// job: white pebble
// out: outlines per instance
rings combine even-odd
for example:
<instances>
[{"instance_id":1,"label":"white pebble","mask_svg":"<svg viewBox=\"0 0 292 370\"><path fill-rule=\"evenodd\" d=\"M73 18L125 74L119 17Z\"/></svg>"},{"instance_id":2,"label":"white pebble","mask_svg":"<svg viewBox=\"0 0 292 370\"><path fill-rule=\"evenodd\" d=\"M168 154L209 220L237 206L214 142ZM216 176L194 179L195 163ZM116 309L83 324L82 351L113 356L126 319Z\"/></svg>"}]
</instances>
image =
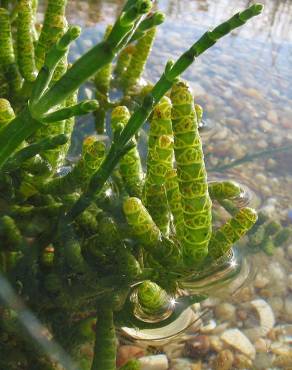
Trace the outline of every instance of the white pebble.
<instances>
[{"instance_id":1,"label":"white pebble","mask_svg":"<svg viewBox=\"0 0 292 370\"><path fill-rule=\"evenodd\" d=\"M166 356L162 354L163 355L159 355L147 356L139 358L139 361L141 365L141 370L167 370L168 368L168 360Z\"/></svg>"},{"instance_id":2,"label":"white pebble","mask_svg":"<svg viewBox=\"0 0 292 370\"><path fill-rule=\"evenodd\" d=\"M260 319L260 323L261 335L264 336L274 327L275 323L275 319L273 311L269 304L264 300L262 299L256 299L251 302L252 307L256 310L258 314Z\"/></svg>"},{"instance_id":3,"label":"white pebble","mask_svg":"<svg viewBox=\"0 0 292 370\"><path fill-rule=\"evenodd\" d=\"M221 335L221 339L225 342L231 346L235 348L250 358L254 360L256 352L253 345L247 337L239 330L235 328L234 329L230 329L226 331Z\"/></svg>"}]
</instances>

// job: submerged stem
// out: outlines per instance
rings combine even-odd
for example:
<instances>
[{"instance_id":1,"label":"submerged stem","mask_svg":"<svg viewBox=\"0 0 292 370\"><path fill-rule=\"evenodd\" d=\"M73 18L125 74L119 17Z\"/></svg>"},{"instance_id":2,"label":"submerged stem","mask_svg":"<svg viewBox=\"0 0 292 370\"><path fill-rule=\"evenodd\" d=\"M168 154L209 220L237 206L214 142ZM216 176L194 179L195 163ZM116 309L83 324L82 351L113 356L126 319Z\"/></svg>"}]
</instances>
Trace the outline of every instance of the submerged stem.
<instances>
[{"instance_id":1,"label":"submerged stem","mask_svg":"<svg viewBox=\"0 0 292 370\"><path fill-rule=\"evenodd\" d=\"M96 335L94 351L94 356L92 365L91 370L116 370L116 337L114 324L113 319L113 310L109 307L102 306L97 309L98 318L96 326Z\"/></svg>"}]
</instances>

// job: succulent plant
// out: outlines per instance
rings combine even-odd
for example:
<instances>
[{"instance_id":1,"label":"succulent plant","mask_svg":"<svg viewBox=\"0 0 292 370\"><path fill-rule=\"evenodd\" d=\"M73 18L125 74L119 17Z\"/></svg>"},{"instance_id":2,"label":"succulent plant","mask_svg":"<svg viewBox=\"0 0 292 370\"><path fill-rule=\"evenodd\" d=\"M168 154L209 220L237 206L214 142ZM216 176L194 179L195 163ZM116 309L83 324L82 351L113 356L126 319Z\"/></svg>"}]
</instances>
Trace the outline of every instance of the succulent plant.
<instances>
[{"instance_id":1,"label":"succulent plant","mask_svg":"<svg viewBox=\"0 0 292 370\"><path fill-rule=\"evenodd\" d=\"M65 14L66 0L49 0L42 29L35 27L36 0L21 0L15 6L1 1L0 16L0 203L0 233L1 237L0 270L27 305L50 330L53 336L78 363L77 368L89 368L80 349L83 343L95 341L91 369L111 370L116 368L116 346L115 327L159 328L172 322L193 303L202 301L206 296L201 294L189 295L182 289L184 279L195 272L199 274L219 259L228 259L233 244L251 228L257 219L255 211L249 208L238 209L230 220L217 230L212 228L212 199L232 199L241 193L240 185L228 182L208 183L198 125L203 111L195 104L188 84L180 79L180 75L204 52L220 39L262 11L262 5L254 4L205 34L174 62L168 62L160 79L154 86L140 87L139 82L155 36L157 26L165 20L161 12L150 13L152 2L148 0L128 0L114 25L107 28L103 40L69 66L67 60L70 45L80 34L80 28L67 25ZM9 306L3 297L0 309L1 352L0 367L13 369L56 368L56 362L31 341L21 325L21 316L19 306ZM112 138L109 148L96 136L86 137L80 159L63 175L64 167L76 116L95 112L97 132L103 134L107 125L111 124ZM138 131L148 119L150 124L146 171L137 146ZM95 82L97 100L77 101L77 89L90 78ZM109 91L113 85L123 92L120 101L109 101ZM161 315L161 319L150 323L145 317ZM181 304L169 307L170 297ZM45 335L39 333L43 341L49 342ZM111 123L105 120L111 112ZM11 13L17 21L12 23Z\"/></svg>"}]
</instances>

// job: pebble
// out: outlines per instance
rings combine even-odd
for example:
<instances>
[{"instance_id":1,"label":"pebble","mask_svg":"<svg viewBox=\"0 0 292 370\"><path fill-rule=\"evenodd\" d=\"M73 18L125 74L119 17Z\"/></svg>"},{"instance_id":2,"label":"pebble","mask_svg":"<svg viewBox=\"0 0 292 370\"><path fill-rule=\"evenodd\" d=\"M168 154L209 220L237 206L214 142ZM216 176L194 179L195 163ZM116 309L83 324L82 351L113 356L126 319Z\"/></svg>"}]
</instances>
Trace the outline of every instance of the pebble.
<instances>
[{"instance_id":1,"label":"pebble","mask_svg":"<svg viewBox=\"0 0 292 370\"><path fill-rule=\"evenodd\" d=\"M268 299L268 302L272 308L275 315L278 317L283 309L284 303L282 297L277 296L273 296Z\"/></svg>"},{"instance_id":2,"label":"pebble","mask_svg":"<svg viewBox=\"0 0 292 370\"><path fill-rule=\"evenodd\" d=\"M218 353L218 354L214 362L214 370L228 370L232 369L232 365L234 360L234 356L231 350L227 349L226 349Z\"/></svg>"},{"instance_id":3,"label":"pebble","mask_svg":"<svg viewBox=\"0 0 292 370\"><path fill-rule=\"evenodd\" d=\"M262 139L260 140L256 143L256 147L260 149L264 149L268 147L268 142L266 140Z\"/></svg>"},{"instance_id":4,"label":"pebble","mask_svg":"<svg viewBox=\"0 0 292 370\"><path fill-rule=\"evenodd\" d=\"M182 358L178 359L176 359L171 361L171 365L170 369L173 370L201 370L202 366L201 362L195 363L195 364L190 361L190 360Z\"/></svg>"},{"instance_id":5,"label":"pebble","mask_svg":"<svg viewBox=\"0 0 292 370\"><path fill-rule=\"evenodd\" d=\"M223 350L224 346L224 344L222 340L217 336L209 336L210 344L210 349L211 349L217 353Z\"/></svg>"},{"instance_id":6,"label":"pebble","mask_svg":"<svg viewBox=\"0 0 292 370\"><path fill-rule=\"evenodd\" d=\"M226 139L229 134L229 130L225 127L222 127L221 129L216 132L215 137L216 140L222 140Z\"/></svg>"},{"instance_id":7,"label":"pebble","mask_svg":"<svg viewBox=\"0 0 292 370\"><path fill-rule=\"evenodd\" d=\"M287 316L288 320L291 320L292 316L292 296L289 296L285 298L284 305L284 309L285 313Z\"/></svg>"},{"instance_id":8,"label":"pebble","mask_svg":"<svg viewBox=\"0 0 292 370\"><path fill-rule=\"evenodd\" d=\"M267 120L274 124L277 124L278 122L278 116L277 112L273 110L269 110L267 113Z\"/></svg>"},{"instance_id":9,"label":"pebble","mask_svg":"<svg viewBox=\"0 0 292 370\"><path fill-rule=\"evenodd\" d=\"M260 121L259 125L261 129L265 132L269 133L274 131L274 127L267 121L265 120L261 120L263 121Z\"/></svg>"},{"instance_id":10,"label":"pebble","mask_svg":"<svg viewBox=\"0 0 292 370\"><path fill-rule=\"evenodd\" d=\"M231 304L226 302L227 303L222 303L215 307L215 314L217 318L223 321L235 321L235 314L236 310L234 305Z\"/></svg>"},{"instance_id":11,"label":"pebble","mask_svg":"<svg viewBox=\"0 0 292 370\"><path fill-rule=\"evenodd\" d=\"M265 270L266 271L261 271L258 273L257 274L254 281L254 287L256 288L261 289L267 286L270 281L269 277L267 275L267 271Z\"/></svg>"},{"instance_id":12,"label":"pebble","mask_svg":"<svg viewBox=\"0 0 292 370\"><path fill-rule=\"evenodd\" d=\"M258 299L256 300L252 300L251 305L257 312L259 316L260 320L260 327L262 335L263 336L264 336L274 327L275 323L275 319L273 311L269 304L264 300L262 299Z\"/></svg>"},{"instance_id":13,"label":"pebble","mask_svg":"<svg viewBox=\"0 0 292 370\"><path fill-rule=\"evenodd\" d=\"M206 335L198 335L193 339L189 340L185 343L185 347L184 352L185 356L195 359L205 356L209 351L210 349L210 341L208 336Z\"/></svg>"},{"instance_id":14,"label":"pebble","mask_svg":"<svg viewBox=\"0 0 292 370\"><path fill-rule=\"evenodd\" d=\"M253 88L249 88L244 90L245 94L252 98L259 100L261 100L263 98L262 93L258 90Z\"/></svg>"},{"instance_id":15,"label":"pebble","mask_svg":"<svg viewBox=\"0 0 292 370\"><path fill-rule=\"evenodd\" d=\"M156 355L141 357L140 356L139 361L141 365L141 370L167 370L169 366L168 365L168 360L166 356L167 355L162 354L160 355Z\"/></svg>"},{"instance_id":16,"label":"pebble","mask_svg":"<svg viewBox=\"0 0 292 370\"><path fill-rule=\"evenodd\" d=\"M145 352L141 347L130 345L123 345L119 347L117 354L117 366L119 367L124 365L129 359L144 356Z\"/></svg>"},{"instance_id":17,"label":"pebble","mask_svg":"<svg viewBox=\"0 0 292 370\"><path fill-rule=\"evenodd\" d=\"M261 370L266 370L272 367L272 357L269 353L265 353L261 352L263 353L257 353L255 360L253 364L256 369Z\"/></svg>"},{"instance_id":18,"label":"pebble","mask_svg":"<svg viewBox=\"0 0 292 370\"><path fill-rule=\"evenodd\" d=\"M247 311L246 311L242 309L238 309L236 313L237 317L238 320L243 321L247 319L248 315Z\"/></svg>"},{"instance_id":19,"label":"pebble","mask_svg":"<svg viewBox=\"0 0 292 370\"><path fill-rule=\"evenodd\" d=\"M235 348L247 356L252 359L254 359L256 354L255 349L253 345L247 337L247 336L242 333L239 329L235 328L234 329L230 329L226 331L221 335L221 339L229 345Z\"/></svg>"},{"instance_id":20,"label":"pebble","mask_svg":"<svg viewBox=\"0 0 292 370\"><path fill-rule=\"evenodd\" d=\"M292 365L292 352L291 354L279 356L275 358L273 362L273 366L279 367L283 369L291 369Z\"/></svg>"},{"instance_id":21,"label":"pebble","mask_svg":"<svg viewBox=\"0 0 292 370\"><path fill-rule=\"evenodd\" d=\"M285 294L287 287L286 285L287 279L285 270L278 261L274 261L269 265L269 269L270 279L272 283L273 281L273 285L270 290L270 291L276 295L280 295Z\"/></svg>"},{"instance_id":22,"label":"pebble","mask_svg":"<svg viewBox=\"0 0 292 370\"><path fill-rule=\"evenodd\" d=\"M271 342L270 340L262 338L258 338L254 343L256 351L259 352L268 352L270 348Z\"/></svg>"},{"instance_id":23,"label":"pebble","mask_svg":"<svg viewBox=\"0 0 292 370\"><path fill-rule=\"evenodd\" d=\"M235 354L234 359L234 360L233 364L234 368L239 369L252 369L252 364L253 366L252 360L246 356L242 354Z\"/></svg>"}]
</instances>

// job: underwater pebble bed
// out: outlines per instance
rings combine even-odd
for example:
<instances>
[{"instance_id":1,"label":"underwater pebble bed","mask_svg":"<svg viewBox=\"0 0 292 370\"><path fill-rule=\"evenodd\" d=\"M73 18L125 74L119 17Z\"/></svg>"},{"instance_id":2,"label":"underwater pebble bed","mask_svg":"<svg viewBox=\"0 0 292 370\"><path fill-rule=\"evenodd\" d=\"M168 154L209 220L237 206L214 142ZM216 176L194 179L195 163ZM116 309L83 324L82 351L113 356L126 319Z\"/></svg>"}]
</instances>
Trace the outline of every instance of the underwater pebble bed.
<instances>
[{"instance_id":1,"label":"underwater pebble bed","mask_svg":"<svg viewBox=\"0 0 292 370\"><path fill-rule=\"evenodd\" d=\"M255 207L267 214L270 219L280 221L284 226L292 224L292 170L291 151L279 153L252 161L219 174L215 167L256 151L292 144L292 83L291 79L292 47L291 40L281 39L281 34L275 42L267 42L262 32L260 39L250 38L248 34L242 34L226 39L200 58L184 76L190 82L198 102L205 109L204 119L208 126L203 137L208 167L213 169L208 178L221 176L236 180L253 190ZM184 334L168 343L156 343L130 342L125 338L121 338L118 359L120 365L131 357L140 357L143 370L189 370L212 369L218 370L239 369L292 369L292 241L276 248L271 256L261 251L249 257L252 264L252 276L243 287L227 298L212 297L203 303L201 310L207 309L207 314L198 321ZM172 6L168 20L160 29L144 79L154 82L158 78L166 61L177 56L198 36L206 29L197 27L198 19L192 24L193 15L184 18L188 10L176 2L160 1L162 9ZM124 1L98 1L94 3L71 1L69 19L87 26L82 37L74 46L71 54L72 60L93 45L101 36L105 23L115 17ZM189 12L199 9L206 17L206 25L219 15L213 14L204 1L193 1ZM94 130L93 122L86 120L80 123L77 137ZM90 86L84 89L84 95L90 98ZM247 245L249 240L245 239L241 244ZM227 4L222 0L221 9ZM272 24L271 33L276 27Z\"/></svg>"}]
</instances>

